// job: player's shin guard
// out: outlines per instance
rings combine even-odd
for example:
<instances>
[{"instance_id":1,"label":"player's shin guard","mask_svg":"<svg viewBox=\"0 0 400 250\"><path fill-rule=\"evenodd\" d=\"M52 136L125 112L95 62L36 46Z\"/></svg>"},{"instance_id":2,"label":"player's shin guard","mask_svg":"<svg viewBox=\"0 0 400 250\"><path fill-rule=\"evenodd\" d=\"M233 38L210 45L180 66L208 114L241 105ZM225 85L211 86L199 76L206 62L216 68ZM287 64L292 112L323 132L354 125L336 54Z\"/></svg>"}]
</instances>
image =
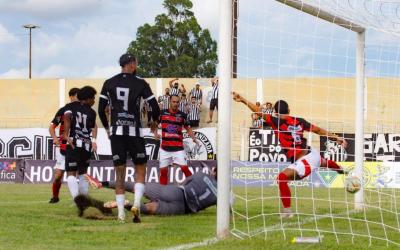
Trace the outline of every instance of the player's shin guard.
<instances>
[{"instance_id":1,"label":"player's shin guard","mask_svg":"<svg viewBox=\"0 0 400 250\"><path fill-rule=\"evenodd\" d=\"M288 178L286 174L282 172L278 175L277 179L280 192L280 197L284 208L290 208L291 204L291 193L290 189L288 185Z\"/></svg>"},{"instance_id":2,"label":"player's shin guard","mask_svg":"<svg viewBox=\"0 0 400 250\"><path fill-rule=\"evenodd\" d=\"M76 177L72 175L67 177L67 182L69 190L73 199L79 194L79 189Z\"/></svg>"},{"instance_id":3,"label":"player's shin guard","mask_svg":"<svg viewBox=\"0 0 400 250\"><path fill-rule=\"evenodd\" d=\"M134 197L134 201L133 206L140 209L141 199L144 193L145 187L143 183L135 183L134 189L135 191Z\"/></svg>"},{"instance_id":4,"label":"player's shin guard","mask_svg":"<svg viewBox=\"0 0 400 250\"><path fill-rule=\"evenodd\" d=\"M168 167L162 167L164 168L160 168L160 178L159 183L162 185L167 185L168 179Z\"/></svg>"},{"instance_id":5,"label":"player's shin guard","mask_svg":"<svg viewBox=\"0 0 400 250\"><path fill-rule=\"evenodd\" d=\"M191 171L189 170L188 166L180 166L181 169L185 176L186 177L188 177L192 175Z\"/></svg>"},{"instance_id":6,"label":"player's shin guard","mask_svg":"<svg viewBox=\"0 0 400 250\"><path fill-rule=\"evenodd\" d=\"M88 182L85 177L84 175L79 175L79 194L87 195L88 194L89 186Z\"/></svg>"}]
</instances>

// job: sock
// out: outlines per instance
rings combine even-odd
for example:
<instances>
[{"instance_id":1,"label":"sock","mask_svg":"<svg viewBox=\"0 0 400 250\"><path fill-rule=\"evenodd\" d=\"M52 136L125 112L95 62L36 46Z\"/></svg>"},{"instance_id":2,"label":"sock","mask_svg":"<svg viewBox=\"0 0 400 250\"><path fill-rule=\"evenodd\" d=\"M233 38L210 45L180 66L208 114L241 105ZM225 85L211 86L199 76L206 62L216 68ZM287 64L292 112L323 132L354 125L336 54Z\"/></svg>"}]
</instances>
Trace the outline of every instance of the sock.
<instances>
[{"instance_id":1,"label":"sock","mask_svg":"<svg viewBox=\"0 0 400 250\"><path fill-rule=\"evenodd\" d=\"M114 186L111 186L109 181L102 181L101 183L103 187L108 187L112 188L115 187L115 183L114 181Z\"/></svg>"},{"instance_id":2,"label":"sock","mask_svg":"<svg viewBox=\"0 0 400 250\"><path fill-rule=\"evenodd\" d=\"M134 190L135 188L134 200L134 204L133 202L134 207L139 208L140 208L141 200L142 197L144 193L145 187L143 183L135 183Z\"/></svg>"},{"instance_id":3,"label":"sock","mask_svg":"<svg viewBox=\"0 0 400 250\"><path fill-rule=\"evenodd\" d=\"M116 200L118 208L118 217L123 218L125 218L124 204L125 202L125 195L123 194L116 194Z\"/></svg>"},{"instance_id":4,"label":"sock","mask_svg":"<svg viewBox=\"0 0 400 250\"><path fill-rule=\"evenodd\" d=\"M162 185L167 185L168 179L168 167L163 167L165 168L160 168L160 178L159 183Z\"/></svg>"},{"instance_id":5,"label":"sock","mask_svg":"<svg viewBox=\"0 0 400 250\"><path fill-rule=\"evenodd\" d=\"M342 169L336 162L331 160L327 160L327 168L334 169L332 170L338 171L342 171Z\"/></svg>"},{"instance_id":6,"label":"sock","mask_svg":"<svg viewBox=\"0 0 400 250\"><path fill-rule=\"evenodd\" d=\"M181 169L185 176L186 177L188 177L192 175L192 174L189 169L188 166L180 166Z\"/></svg>"},{"instance_id":7,"label":"sock","mask_svg":"<svg viewBox=\"0 0 400 250\"><path fill-rule=\"evenodd\" d=\"M71 175L67 177L67 182L69 190L73 199L79 194L79 189L76 177Z\"/></svg>"},{"instance_id":8,"label":"sock","mask_svg":"<svg viewBox=\"0 0 400 250\"><path fill-rule=\"evenodd\" d=\"M54 198L58 198L59 197L59 193L61 186L62 182L61 181L59 182L54 181L52 185L52 190L53 196Z\"/></svg>"},{"instance_id":9,"label":"sock","mask_svg":"<svg viewBox=\"0 0 400 250\"><path fill-rule=\"evenodd\" d=\"M84 177L84 175L79 175L79 194L87 195L88 194L89 186L88 182L87 181Z\"/></svg>"},{"instance_id":10,"label":"sock","mask_svg":"<svg viewBox=\"0 0 400 250\"><path fill-rule=\"evenodd\" d=\"M291 204L291 193L290 189L288 185L288 177L282 171L278 176L277 180L278 182L280 193L280 197L284 208L290 208Z\"/></svg>"}]
</instances>

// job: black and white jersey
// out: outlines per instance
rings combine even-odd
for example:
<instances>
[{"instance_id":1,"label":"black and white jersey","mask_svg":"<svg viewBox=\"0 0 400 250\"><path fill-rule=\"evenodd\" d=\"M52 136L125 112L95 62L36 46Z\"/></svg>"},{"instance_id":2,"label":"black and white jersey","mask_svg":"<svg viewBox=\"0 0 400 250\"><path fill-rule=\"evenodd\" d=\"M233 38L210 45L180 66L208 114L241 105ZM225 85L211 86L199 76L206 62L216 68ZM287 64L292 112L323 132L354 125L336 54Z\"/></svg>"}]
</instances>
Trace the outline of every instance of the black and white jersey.
<instances>
[{"instance_id":1,"label":"black and white jersey","mask_svg":"<svg viewBox=\"0 0 400 250\"><path fill-rule=\"evenodd\" d=\"M161 107L162 111L164 109L169 109L169 104L170 96L168 95L162 95L164 96L160 96L158 101L159 103L160 105L161 103Z\"/></svg>"},{"instance_id":2,"label":"black and white jersey","mask_svg":"<svg viewBox=\"0 0 400 250\"><path fill-rule=\"evenodd\" d=\"M180 100L179 109L182 113L183 112L187 114L188 112L187 113L188 102L187 98L183 98Z\"/></svg>"},{"instance_id":3,"label":"black and white jersey","mask_svg":"<svg viewBox=\"0 0 400 250\"><path fill-rule=\"evenodd\" d=\"M255 119L257 120L253 120L253 122L252 127L257 128L263 128L264 120L262 119Z\"/></svg>"},{"instance_id":4,"label":"black and white jersey","mask_svg":"<svg viewBox=\"0 0 400 250\"><path fill-rule=\"evenodd\" d=\"M267 114L272 115L274 112L274 110L269 108L263 107L261 110L261 111L263 114Z\"/></svg>"},{"instance_id":5,"label":"black and white jersey","mask_svg":"<svg viewBox=\"0 0 400 250\"><path fill-rule=\"evenodd\" d=\"M140 78L133 74L121 73L105 81L101 93L100 97L107 100L110 107L111 118L110 135L142 136L140 115L141 107L141 101L142 97L146 101L151 100L154 96L149 85L145 80Z\"/></svg>"},{"instance_id":6,"label":"black and white jersey","mask_svg":"<svg viewBox=\"0 0 400 250\"><path fill-rule=\"evenodd\" d=\"M68 103L64 108L64 115L70 114L71 123L70 126L69 136L73 141L75 147L82 148L90 152L91 150L91 136L92 130L95 126L96 122L96 112L88 105L82 104L79 102Z\"/></svg>"},{"instance_id":7,"label":"black and white jersey","mask_svg":"<svg viewBox=\"0 0 400 250\"><path fill-rule=\"evenodd\" d=\"M198 103L192 104L193 103L189 104L188 120L192 121L196 121L200 120L200 105Z\"/></svg>"},{"instance_id":8,"label":"black and white jersey","mask_svg":"<svg viewBox=\"0 0 400 250\"><path fill-rule=\"evenodd\" d=\"M190 93L190 97L195 97L197 101L200 101L202 98L202 90L200 89L193 88Z\"/></svg>"},{"instance_id":9,"label":"black and white jersey","mask_svg":"<svg viewBox=\"0 0 400 250\"><path fill-rule=\"evenodd\" d=\"M216 204L217 200L217 182L215 178L209 175L205 174L201 172L197 172L191 176L186 178L182 188L183 188L187 205L189 209L193 212L197 212L211 206Z\"/></svg>"},{"instance_id":10,"label":"black and white jersey","mask_svg":"<svg viewBox=\"0 0 400 250\"><path fill-rule=\"evenodd\" d=\"M212 99L218 99L218 83L213 83L212 86Z\"/></svg>"},{"instance_id":11,"label":"black and white jersey","mask_svg":"<svg viewBox=\"0 0 400 250\"><path fill-rule=\"evenodd\" d=\"M172 87L170 90L170 94L171 96L176 95L177 97L180 93L180 92L179 88Z\"/></svg>"}]
</instances>

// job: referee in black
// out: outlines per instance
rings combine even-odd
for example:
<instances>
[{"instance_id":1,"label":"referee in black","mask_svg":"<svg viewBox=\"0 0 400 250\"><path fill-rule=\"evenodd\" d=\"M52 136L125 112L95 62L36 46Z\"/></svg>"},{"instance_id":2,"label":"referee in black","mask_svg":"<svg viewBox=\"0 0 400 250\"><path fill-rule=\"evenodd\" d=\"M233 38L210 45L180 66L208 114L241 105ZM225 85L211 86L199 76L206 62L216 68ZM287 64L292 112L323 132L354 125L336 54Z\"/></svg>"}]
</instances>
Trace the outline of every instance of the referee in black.
<instances>
[{"instance_id":1,"label":"referee in black","mask_svg":"<svg viewBox=\"0 0 400 250\"><path fill-rule=\"evenodd\" d=\"M125 213L124 209L125 195L125 178L127 154L128 151L135 165L135 194L132 212L134 217L132 222L139 223L140 221L139 212L140 202L144 192L147 159L144 140L141 125L141 112L140 107L141 99L147 101L152 110L152 121L150 126L154 131L157 127L160 113L160 109L148 83L143 79L136 76L137 61L134 55L130 54L124 54L119 58L119 63L122 69L121 73L116 75L105 81L101 91L98 114L104 127L107 131L110 137L113 162L116 170L116 200L118 207L118 218L121 222L125 222ZM111 120L110 125L106 114L107 104L109 107Z\"/></svg>"}]
</instances>

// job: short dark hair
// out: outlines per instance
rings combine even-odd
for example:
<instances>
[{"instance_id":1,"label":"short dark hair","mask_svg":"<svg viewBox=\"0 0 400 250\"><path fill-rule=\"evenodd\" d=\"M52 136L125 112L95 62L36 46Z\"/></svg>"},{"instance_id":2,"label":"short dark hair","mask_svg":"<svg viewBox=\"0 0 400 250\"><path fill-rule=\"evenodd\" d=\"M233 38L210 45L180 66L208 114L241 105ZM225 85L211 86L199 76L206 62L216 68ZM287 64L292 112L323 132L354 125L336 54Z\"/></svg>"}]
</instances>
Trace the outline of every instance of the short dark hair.
<instances>
[{"instance_id":1,"label":"short dark hair","mask_svg":"<svg viewBox=\"0 0 400 250\"><path fill-rule=\"evenodd\" d=\"M120 57L119 62L120 66L123 67L127 64L132 62L136 62L136 58L133 54L127 53L125 54L124 54Z\"/></svg>"},{"instance_id":2,"label":"short dark hair","mask_svg":"<svg viewBox=\"0 0 400 250\"><path fill-rule=\"evenodd\" d=\"M289 106L287 102L283 100L280 100L275 103L274 108L275 112L279 114L289 114Z\"/></svg>"},{"instance_id":3,"label":"short dark hair","mask_svg":"<svg viewBox=\"0 0 400 250\"><path fill-rule=\"evenodd\" d=\"M69 91L69 97L77 95L80 89L75 87L73 89L72 87Z\"/></svg>"},{"instance_id":4,"label":"short dark hair","mask_svg":"<svg viewBox=\"0 0 400 250\"><path fill-rule=\"evenodd\" d=\"M179 95L171 95L170 97L172 100L172 97L177 97L179 99L180 98Z\"/></svg>"},{"instance_id":5,"label":"short dark hair","mask_svg":"<svg viewBox=\"0 0 400 250\"><path fill-rule=\"evenodd\" d=\"M80 101L86 100L94 98L97 92L93 87L89 86L85 86L81 88L78 93L78 96L77 96Z\"/></svg>"}]
</instances>

